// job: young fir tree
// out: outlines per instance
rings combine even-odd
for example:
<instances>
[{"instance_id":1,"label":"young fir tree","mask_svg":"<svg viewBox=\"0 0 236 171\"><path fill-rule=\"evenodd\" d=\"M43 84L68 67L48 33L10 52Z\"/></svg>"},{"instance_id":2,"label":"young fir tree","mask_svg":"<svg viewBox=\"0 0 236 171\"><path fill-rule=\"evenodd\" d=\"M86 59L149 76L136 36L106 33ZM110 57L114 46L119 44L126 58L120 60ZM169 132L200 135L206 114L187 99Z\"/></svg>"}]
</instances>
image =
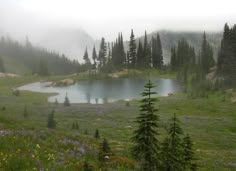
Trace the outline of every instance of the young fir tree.
<instances>
[{"instance_id":1,"label":"young fir tree","mask_svg":"<svg viewBox=\"0 0 236 171\"><path fill-rule=\"evenodd\" d=\"M101 138L100 137L99 131L100 130L96 129L94 137L97 139Z\"/></svg>"},{"instance_id":2,"label":"young fir tree","mask_svg":"<svg viewBox=\"0 0 236 171\"><path fill-rule=\"evenodd\" d=\"M91 62L88 55L87 47L86 47L83 58L85 63L84 62L86 69L88 69L89 71L91 64Z\"/></svg>"},{"instance_id":3,"label":"young fir tree","mask_svg":"<svg viewBox=\"0 0 236 171\"><path fill-rule=\"evenodd\" d=\"M24 111L23 114L24 118L28 118L28 112L26 104L24 107Z\"/></svg>"},{"instance_id":4,"label":"young fir tree","mask_svg":"<svg viewBox=\"0 0 236 171\"><path fill-rule=\"evenodd\" d=\"M172 119L171 117L171 122L167 130L168 132L168 136L164 141L162 145L161 155L162 157L162 170L167 171L182 171L183 169L183 160L182 145L182 141L181 136L183 135L183 131L181 127L180 126L180 122L174 113L174 115Z\"/></svg>"},{"instance_id":5,"label":"young fir tree","mask_svg":"<svg viewBox=\"0 0 236 171\"><path fill-rule=\"evenodd\" d=\"M104 162L108 156L109 157L111 154L111 149L109 144L107 140L107 139L104 138L102 143L100 144L99 149L98 158L100 162Z\"/></svg>"},{"instance_id":6,"label":"young fir tree","mask_svg":"<svg viewBox=\"0 0 236 171\"><path fill-rule=\"evenodd\" d=\"M87 161L85 161L83 165L83 171L92 171L92 170L89 165Z\"/></svg>"},{"instance_id":7,"label":"young fir tree","mask_svg":"<svg viewBox=\"0 0 236 171\"><path fill-rule=\"evenodd\" d=\"M94 45L92 54L93 64L93 69L96 69L97 63L96 64L97 57L96 48L95 50L95 45Z\"/></svg>"},{"instance_id":8,"label":"young fir tree","mask_svg":"<svg viewBox=\"0 0 236 171\"><path fill-rule=\"evenodd\" d=\"M159 167L159 142L157 138L158 133L157 129L158 127L158 123L159 118L156 114L157 109L155 109L154 104L157 100L158 99L151 96L157 94L151 90L155 87L151 81L149 80L144 87L145 87L144 91L142 93L143 98L141 101L140 110L140 114L136 119L135 123L139 124L138 125L138 128L133 132L133 136L131 140L134 144L132 148L132 154L136 160L140 161L141 170L150 171L157 170Z\"/></svg>"},{"instance_id":9,"label":"young fir tree","mask_svg":"<svg viewBox=\"0 0 236 171\"><path fill-rule=\"evenodd\" d=\"M58 101L56 97L54 104L57 105L58 105Z\"/></svg>"},{"instance_id":10,"label":"young fir tree","mask_svg":"<svg viewBox=\"0 0 236 171\"><path fill-rule=\"evenodd\" d=\"M54 118L54 110L52 110L52 111L48 116L47 127L51 129L55 129L56 127L56 122Z\"/></svg>"},{"instance_id":11,"label":"young fir tree","mask_svg":"<svg viewBox=\"0 0 236 171\"><path fill-rule=\"evenodd\" d=\"M195 159L196 160L194 156L193 145L191 138L188 134L183 138L182 149L183 147L183 162L184 170L189 170L196 171L197 169L197 164L195 163Z\"/></svg>"},{"instance_id":12,"label":"young fir tree","mask_svg":"<svg viewBox=\"0 0 236 171\"><path fill-rule=\"evenodd\" d=\"M127 59L128 64L130 67L131 68L135 68L136 64L137 57L136 56L136 46L135 37L133 32L133 28L131 31L131 33L129 45L129 52L127 56L128 56L128 61Z\"/></svg>"},{"instance_id":13,"label":"young fir tree","mask_svg":"<svg viewBox=\"0 0 236 171\"><path fill-rule=\"evenodd\" d=\"M66 92L66 94L64 104L64 106L70 106L70 102L68 97L67 94Z\"/></svg>"}]
</instances>

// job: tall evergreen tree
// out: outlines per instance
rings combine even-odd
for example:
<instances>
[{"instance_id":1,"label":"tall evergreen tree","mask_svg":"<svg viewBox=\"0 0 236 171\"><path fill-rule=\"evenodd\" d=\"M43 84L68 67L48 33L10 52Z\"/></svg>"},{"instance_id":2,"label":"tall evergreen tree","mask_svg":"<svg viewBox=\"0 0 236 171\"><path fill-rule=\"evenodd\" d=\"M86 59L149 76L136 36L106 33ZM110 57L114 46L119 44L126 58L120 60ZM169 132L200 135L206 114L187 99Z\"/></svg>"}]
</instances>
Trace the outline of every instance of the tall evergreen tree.
<instances>
[{"instance_id":1,"label":"tall evergreen tree","mask_svg":"<svg viewBox=\"0 0 236 171\"><path fill-rule=\"evenodd\" d=\"M171 49L171 67L174 71L175 70L177 61L176 50L176 48L174 47L172 48Z\"/></svg>"},{"instance_id":2,"label":"tall evergreen tree","mask_svg":"<svg viewBox=\"0 0 236 171\"><path fill-rule=\"evenodd\" d=\"M152 38L152 55L153 67L156 68L161 68L163 65L163 60L162 47L160 37L158 33L156 38Z\"/></svg>"},{"instance_id":3,"label":"tall evergreen tree","mask_svg":"<svg viewBox=\"0 0 236 171\"><path fill-rule=\"evenodd\" d=\"M139 42L137 52L137 66L138 68L142 68L144 63L144 56L143 47L140 39Z\"/></svg>"},{"instance_id":4,"label":"tall evergreen tree","mask_svg":"<svg viewBox=\"0 0 236 171\"><path fill-rule=\"evenodd\" d=\"M92 54L93 64L93 69L96 69L97 64L96 60L97 62L97 55L95 47L95 45L94 45Z\"/></svg>"},{"instance_id":5,"label":"tall evergreen tree","mask_svg":"<svg viewBox=\"0 0 236 171\"><path fill-rule=\"evenodd\" d=\"M5 69L3 60L0 56L0 72L5 72Z\"/></svg>"},{"instance_id":6,"label":"tall evergreen tree","mask_svg":"<svg viewBox=\"0 0 236 171\"><path fill-rule=\"evenodd\" d=\"M126 54L124 50L123 38L122 33L119 33L117 38L112 49L112 59L114 66L118 69L119 69L125 66L126 62Z\"/></svg>"},{"instance_id":7,"label":"tall evergreen tree","mask_svg":"<svg viewBox=\"0 0 236 171\"><path fill-rule=\"evenodd\" d=\"M200 55L201 61L201 68L203 75L207 74L212 66L214 66L215 63L213 57L213 52L212 48L208 42L206 38L206 35L204 31L202 44L201 51L201 57Z\"/></svg>"},{"instance_id":8,"label":"tall evergreen tree","mask_svg":"<svg viewBox=\"0 0 236 171\"><path fill-rule=\"evenodd\" d=\"M150 64L151 58L151 48L149 42L148 44L147 33L145 30L144 41L143 51L144 61L143 66L146 68L150 67L150 66L151 62Z\"/></svg>"},{"instance_id":9,"label":"tall evergreen tree","mask_svg":"<svg viewBox=\"0 0 236 171\"><path fill-rule=\"evenodd\" d=\"M223 38L221 42L221 46L219 56L218 55L217 71L220 76L222 76L227 83L227 85L234 85L236 81L236 39L236 25L234 25L231 29L226 22L224 29Z\"/></svg>"},{"instance_id":10,"label":"tall evergreen tree","mask_svg":"<svg viewBox=\"0 0 236 171\"><path fill-rule=\"evenodd\" d=\"M101 39L101 40L99 53L98 58L100 68L106 65L106 60L107 52L107 48L106 43L104 38Z\"/></svg>"},{"instance_id":11,"label":"tall evergreen tree","mask_svg":"<svg viewBox=\"0 0 236 171\"><path fill-rule=\"evenodd\" d=\"M88 55L87 47L86 47L83 58L85 63L86 69L90 69L91 63L91 62Z\"/></svg>"},{"instance_id":12,"label":"tall evergreen tree","mask_svg":"<svg viewBox=\"0 0 236 171\"><path fill-rule=\"evenodd\" d=\"M131 33L129 45L129 53L128 58L129 56L128 61L128 63L131 68L134 68L136 65L137 58L136 55L136 46L135 37L133 32L133 28L131 31Z\"/></svg>"},{"instance_id":13,"label":"tall evergreen tree","mask_svg":"<svg viewBox=\"0 0 236 171\"><path fill-rule=\"evenodd\" d=\"M159 159L158 161L159 153L159 142L157 138L158 132L157 130L158 126L157 122L159 118L156 114L157 109L155 109L154 104L157 100L157 99L152 97L150 96L157 94L151 90L155 87L151 81L149 80L147 84L143 87L145 87L143 92L142 93L143 99L141 100L140 111L140 115L137 117L135 122L138 124L138 128L134 131L132 139L131 139L134 144L132 149L132 153L135 158L140 162L141 170L150 171L156 170L159 166Z\"/></svg>"},{"instance_id":14,"label":"tall evergreen tree","mask_svg":"<svg viewBox=\"0 0 236 171\"><path fill-rule=\"evenodd\" d=\"M230 42L230 29L227 23L226 23L224 27L223 37L221 42L221 46L218 58L217 65L218 72L224 73L224 69L226 69L225 65L228 61L227 60L227 56L229 56L229 52Z\"/></svg>"}]
</instances>

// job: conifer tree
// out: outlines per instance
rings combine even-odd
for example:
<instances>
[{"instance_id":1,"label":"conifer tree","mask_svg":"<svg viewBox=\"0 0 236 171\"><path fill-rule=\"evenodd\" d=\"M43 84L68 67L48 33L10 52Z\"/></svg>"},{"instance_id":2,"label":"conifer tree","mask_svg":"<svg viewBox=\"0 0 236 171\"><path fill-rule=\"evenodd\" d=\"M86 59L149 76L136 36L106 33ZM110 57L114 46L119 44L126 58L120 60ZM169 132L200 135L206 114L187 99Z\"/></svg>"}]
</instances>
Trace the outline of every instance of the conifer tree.
<instances>
[{"instance_id":1,"label":"conifer tree","mask_svg":"<svg viewBox=\"0 0 236 171\"><path fill-rule=\"evenodd\" d=\"M106 43L104 38L102 37L100 45L99 55L98 56L99 66L100 68L106 65L106 60L107 52L107 48Z\"/></svg>"},{"instance_id":2,"label":"conifer tree","mask_svg":"<svg viewBox=\"0 0 236 171\"><path fill-rule=\"evenodd\" d=\"M120 33L119 32L118 37L115 42L112 48L112 61L113 63L116 68L116 69L120 69L125 66L126 62L126 54L124 50L123 39L122 33Z\"/></svg>"},{"instance_id":3,"label":"conifer tree","mask_svg":"<svg viewBox=\"0 0 236 171\"><path fill-rule=\"evenodd\" d=\"M58 101L56 97L54 104L57 105L58 105Z\"/></svg>"},{"instance_id":4,"label":"conifer tree","mask_svg":"<svg viewBox=\"0 0 236 171\"><path fill-rule=\"evenodd\" d=\"M64 106L70 106L70 102L68 97L67 94L66 92L66 94L64 104Z\"/></svg>"},{"instance_id":5,"label":"conifer tree","mask_svg":"<svg viewBox=\"0 0 236 171\"><path fill-rule=\"evenodd\" d=\"M90 69L91 63L91 62L88 55L87 47L86 47L83 58L85 63L86 69Z\"/></svg>"},{"instance_id":6,"label":"conifer tree","mask_svg":"<svg viewBox=\"0 0 236 171\"><path fill-rule=\"evenodd\" d=\"M193 144L190 136L187 134L183 139L183 144L182 142L183 150L183 162L184 170L188 170L189 169L193 171L197 170L197 164L195 162L193 147Z\"/></svg>"},{"instance_id":7,"label":"conifer tree","mask_svg":"<svg viewBox=\"0 0 236 171\"><path fill-rule=\"evenodd\" d=\"M101 138L100 137L99 131L100 130L96 129L94 137L97 139Z\"/></svg>"},{"instance_id":8,"label":"conifer tree","mask_svg":"<svg viewBox=\"0 0 236 171\"><path fill-rule=\"evenodd\" d=\"M120 42L120 46L121 60L121 66L124 66L126 59L126 54L124 49L123 36L121 32Z\"/></svg>"},{"instance_id":9,"label":"conifer tree","mask_svg":"<svg viewBox=\"0 0 236 171\"><path fill-rule=\"evenodd\" d=\"M95 50L95 45L94 45L92 54L93 64L93 69L96 69L97 63L96 64L97 57L96 48Z\"/></svg>"},{"instance_id":10,"label":"conifer tree","mask_svg":"<svg viewBox=\"0 0 236 171\"><path fill-rule=\"evenodd\" d=\"M204 31L202 45L201 50L201 54L200 59L201 57L201 68L202 72L204 75L208 73L211 67L214 66L215 63L213 57L213 52L212 48L208 42L206 38L206 35Z\"/></svg>"},{"instance_id":11,"label":"conifer tree","mask_svg":"<svg viewBox=\"0 0 236 171\"><path fill-rule=\"evenodd\" d=\"M5 69L3 60L0 56L0 72L5 72Z\"/></svg>"},{"instance_id":12,"label":"conifer tree","mask_svg":"<svg viewBox=\"0 0 236 171\"><path fill-rule=\"evenodd\" d=\"M92 171L92 170L89 166L88 162L86 160L83 165L83 171Z\"/></svg>"},{"instance_id":13,"label":"conifer tree","mask_svg":"<svg viewBox=\"0 0 236 171\"><path fill-rule=\"evenodd\" d=\"M137 123L138 127L133 133L132 141L134 144L132 148L132 154L136 160L137 159L140 162L141 170L150 171L156 170L159 166L159 142L157 138L158 132L157 130L158 126L157 122L159 118L156 114L157 109L155 109L154 104L157 100L157 99L152 97L150 96L157 94L151 90L155 87L151 81L149 80L144 87L145 87L143 92L142 93L143 98L141 101L140 110L140 114L136 119L135 123Z\"/></svg>"},{"instance_id":14,"label":"conifer tree","mask_svg":"<svg viewBox=\"0 0 236 171\"><path fill-rule=\"evenodd\" d=\"M39 69L38 74L44 76L45 76L49 75L48 66L46 62L47 61L45 61L41 59L40 58Z\"/></svg>"},{"instance_id":15,"label":"conifer tree","mask_svg":"<svg viewBox=\"0 0 236 171\"><path fill-rule=\"evenodd\" d=\"M136 64L137 57L136 56L136 46L135 37L133 32L133 28L131 31L131 33L129 45L129 54L127 56L129 57L127 61L131 68L135 68Z\"/></svg>"},{"instance_id":16,"label":"conifer tree","mask_svg":"<svg viewBox=\"0 0 236 171\"><path fill-rule=\"evenodd\" d=\"M163 65L163 60L162 47L160 37L158 33L156 38L152 38L152 55L153 67L156 68L161 68Z\"/></svg>"},{"instance_id":17,"label":"conifer tree","mask_svg":"<svg viewBox=\"0 0 236 171\"><path fill-rule=\"evenodd\" d=\"M176 62L177 58L176 53L176 48L174 47L172 48L171 49L171 67L174 71L176 69L176 65L177 61Z\"/></svg>"},{"instance_id":18,"label":"conifer tree","mask_svg":"<svg viewBox=\"0 0 236 171\"><path fill-rule=\"evenodd\" d=\"M148 42L146 30L145 32L144 39L143 54L144 59L143 62L143 66L146 68L150 67L151 55L151 48Z\"/></svg>"},{"instance_id":19,"label":"conifer tree","mask_svg":"<svg viewBox=\"0 0 236 171\"><path fill-rule=\"evenodd\" d=\"M168 132L168 136L164 141L162 145L162 150L161 154L162 158L162 170L167 171L182 171L183 169L183 155L182 141L181 136L183 135L183 131L181 127L180 126L180 122L178 118L177 119L176 114L174 114L170 121L170 124L167 130Z\"/></svg>"},{"instance_id":20,"label":"conifer tree","mask_svg":"<svg viewBox=\"0 0 236 171\"><path fill-rule=\"evenodd\" d=\"M234 85L236 81L236 49L236 25L235 25L231 28L230 29L227 23L226 23L224 28L223 39L222 37L220 52L218 57L217 70L218 75L220 75L227 84L225 85Z\"/></svg>"},{"instance_id":21,"label":"conifer tree","mask_svg":"<svg viewBox=\"0 0 236 171\"><path fill-rule=\"evenodd\" d=\"M23 114L24 118L27 118L28 116L28 112L26 104L24 107L24 110Z\"/></svg>"},{"instance_id":22,"label":"conifer tree","mask_svg":"<svg viewBox=\"0 0 236 171\"><path fill-rule=\"evenodd\" d=\"M55 129L56 127L56 121L54 119L54 110L52 110L51 114L48 115L47 127L51 129Z\"/></svg>"},{"instance_id":23,"label":"conifer tree","mask_svg":"<svg viewBox=\"0 0 236 171\"><path fill-rule=\"evenodd\" d=\"M142 68L144 63L144 56L143 47L140 39L139 42L137 52L137 66L138 68Z\"/></svg>"},{"instance_id":24,"label":"conifer tree","mask_svg":"<svg viewBox=\"0 0 236 171\"><path fill-rule=\"evenodd\" d=\"M100 144L99 149L98 157L99 161L104 162L106 158L106 156L110 156L111 152L110 146L107 140L107 139L104 138L102 143Z\"/></svg>"}]
</instances>

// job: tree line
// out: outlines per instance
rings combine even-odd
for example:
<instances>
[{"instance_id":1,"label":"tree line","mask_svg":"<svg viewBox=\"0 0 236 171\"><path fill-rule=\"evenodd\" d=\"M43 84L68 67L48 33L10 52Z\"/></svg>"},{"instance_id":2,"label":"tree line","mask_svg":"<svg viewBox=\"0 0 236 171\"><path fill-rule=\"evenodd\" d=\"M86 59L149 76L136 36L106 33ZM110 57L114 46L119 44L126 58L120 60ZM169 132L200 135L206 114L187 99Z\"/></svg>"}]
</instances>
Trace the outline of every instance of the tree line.
<instances>
[{"instance_id":1,"label":"tree line","mask_svg":"<svg viewBox=\"0 0 236 171\"><path fill-rule=\"evenodd\" d=\"M217 68L217 72L220 77L228 84L231 85L235 83L236 81L236 25L230 28L227 23L226 23L224 27L223 37L221 43L221 45L218 57Z\"/></svg>"},{"instance_id":2,"label":"tree line","mask_svg":"<svg viewBox=\"0 0 236 171\"><path fill-rule=\"evenodd\" d=\"M94 45L92 56L93 63L90 61L86 47L83 58L84 59L84 63L87 67L87 69L98 69L101 71L106 71L108 72L118 70L125 68L132 69L158 68L161 69L163 65L163 55L161 41L160 37L158 32L156 36L152 37L151 41L148 42L146 30L145 32L143 42L140 38L137 42L132 28L129 43L129 47L127 51L125 51L123 37L122 33L119 33L115 41L106 43L105 38L101 38L100 47L97 55L97 53Z\"/></svg>"},{"instance_id":3,"label":"tree line","mask_svg":"<svg viewBox=\"0 0 236 171\"><path fill-rule=\"evenodd\" d=\"M6 37L2 36L0 42L0 56L13 60L23 65L33 73L36 73L40 75L57 74L70 74L78 72L82 69L80 64L76 60L72 61L68 59L65 55L60 55L54 52L50 52L45 49L33 46L30 41L26 37L25 44L23 45L16 41L14 41L8 37ZM0 60L0 72L6 70L6 67L4 67L4 61L1 57Z\"/></svg>"}]
</instances>

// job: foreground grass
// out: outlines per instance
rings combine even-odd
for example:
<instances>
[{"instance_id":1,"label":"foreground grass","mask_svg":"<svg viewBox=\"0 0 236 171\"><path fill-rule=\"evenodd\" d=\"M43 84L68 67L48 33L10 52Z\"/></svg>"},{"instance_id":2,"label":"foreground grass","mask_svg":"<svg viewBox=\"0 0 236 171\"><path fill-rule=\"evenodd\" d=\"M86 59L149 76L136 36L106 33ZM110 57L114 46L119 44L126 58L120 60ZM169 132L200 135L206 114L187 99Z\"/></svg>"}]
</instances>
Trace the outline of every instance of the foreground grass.
<instances>
[{"instance_id":1,"label":"foreground grass","mask_svg":"<svg viewBox=\"0 0 236 171\"><path fill-rule=\"evenodd\" d=\"M96 105L84 104L74 104L69 107L65 107L62 105L56 105L47 103L47 97L51 94L45 94L26 92L21 92L19 97L12 95L12 88L30 82L39 80L42 78L34 77L23 77L19 78L0 78L0 128L2 131L0 137L0 170L35 170L41 167L50 169L51 168L58 170L80 170L85 160L89 161L92 168L100 168L97 157L98 146L101 140L96 140L93 136L96 129L99 129L101 137L106 137L109 141L115 157L108 166L116 170L132 170L132 162L129 149L130 145L130 137L135 126L133 122L138 113L138 101L131 101L129 107L125 105L124 101L117 102L113 104ZM165 129L168 123L168 120L175 112L182 122L185 133L189 133L193 139L196 156L200 167L199 170L215 170L224 171L236 169L236 105L230 101L230 96L223 92L209 93L208 98L198 98L192 99L181 93L172 96L159 98L158 104L160 119L160 139L164 138L166 134ZM57 122L57 126L56 130L49 130L46 128L47 120L47 116L52 110L55 109L55 118ZM23 111L26 104L29 114L28 118L23 118ZM75 130L70 129L72 125L76 120L79 125L79 129ZM56 80L59 78L50 78Z\"/></svg>"}]
</instances>

